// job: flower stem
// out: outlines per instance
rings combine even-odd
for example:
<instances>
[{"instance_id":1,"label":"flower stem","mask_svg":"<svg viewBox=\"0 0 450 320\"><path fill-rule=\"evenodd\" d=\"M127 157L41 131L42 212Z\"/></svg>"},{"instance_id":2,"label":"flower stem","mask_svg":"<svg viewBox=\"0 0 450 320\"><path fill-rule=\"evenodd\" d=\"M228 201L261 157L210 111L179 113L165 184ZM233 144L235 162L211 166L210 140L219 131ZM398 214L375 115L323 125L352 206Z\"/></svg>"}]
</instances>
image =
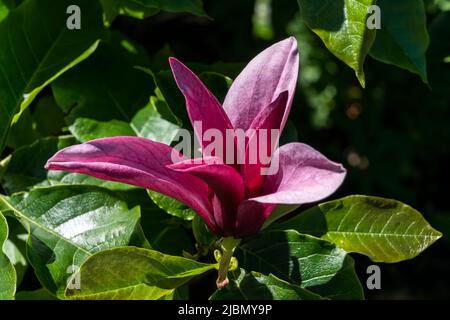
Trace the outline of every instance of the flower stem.
<instances>
[{"instance_id":1,"label":"flower stem","mask_svg":"<svg viewBox=\"0 0 450 320\"><path fill-rule=\"evenodd\" d=\"M235 239L232 237L222 238L222 242L221 246L222 250L222 254L219 263L218 277L216 283L217 287L219 290L224 288L228 285L229 281L227 276L231 259L234 251L236 247L239 243L241 239Z\"/></svg>"}]
</instances>

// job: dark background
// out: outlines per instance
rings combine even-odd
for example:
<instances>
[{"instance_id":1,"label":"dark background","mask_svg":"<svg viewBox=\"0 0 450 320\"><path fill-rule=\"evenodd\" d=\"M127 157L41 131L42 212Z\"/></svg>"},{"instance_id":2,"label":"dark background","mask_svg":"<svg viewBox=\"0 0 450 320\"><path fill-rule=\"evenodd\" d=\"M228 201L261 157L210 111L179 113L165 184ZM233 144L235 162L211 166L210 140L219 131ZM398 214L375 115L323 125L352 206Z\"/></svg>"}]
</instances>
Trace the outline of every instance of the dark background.
<instances>
[{"instance_id":1,"label":"dark background","mask_svg":"<svg viewBox=\"0 0 450 320\"><path fill-rule=\"evenodd\" d=\"M122 16L114 22L113 29L119 30L145 47L152 56L164 48L171 50L175 56L186 62L214 63L218 61L229 62L246 62L267 46L291 35L295 35L299 43L301 69L299 83L290 118L297 130L300 141L310 144L332 159L344 164L349 171L346 181L334 197L352 194L365 194L397 199L418 209L434 227L444 233L444 237L415 259L397 264L380 264L382 272L382 290L366 290L367 298L386 299L417 298L421 299L450 298L450 257L449 253L450 211L448 203L449 190L450 90L450 66L432 56L442 45L443 39L450 39L433 21L439 13L432 5L428 4L428 19L431 42L427 57L430 88L422 82L419 77L404 70L367 58L365 68L367 81L366 90L360 87L352 70L326 50L320 39L305 27L300 19L296 1L280 0L272 1L271 26L266 26L255 18L255 1L229 0L204 1L206 11L212 19L201 18L188 14L161 13L142 22ZM364 287L367 278L366 269L371 262L363 256L355 256L357 270Z\"/></svg>"}]
</instances>

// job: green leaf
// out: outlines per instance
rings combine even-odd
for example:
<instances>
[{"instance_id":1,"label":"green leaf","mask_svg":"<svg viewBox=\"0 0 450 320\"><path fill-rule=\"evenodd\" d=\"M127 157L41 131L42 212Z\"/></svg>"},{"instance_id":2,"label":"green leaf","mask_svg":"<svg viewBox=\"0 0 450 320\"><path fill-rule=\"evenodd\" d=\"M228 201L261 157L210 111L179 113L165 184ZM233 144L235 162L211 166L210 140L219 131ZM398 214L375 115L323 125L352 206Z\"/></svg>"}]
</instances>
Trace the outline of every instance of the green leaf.
<instances>
[{"instance_id":1,"label":"green leaf","mask_svg":"<svg viewBox=\"0 0 450 320\"><path fill-rule=\"evenodd\" d=\"M270 215L265 221L261 229L263 230L270 226L273 223L279 219L295 210L300 207L300 205L292 204L278 204L271 214Z\"/></svg>"},{"instance_id":2,"label":"green leaf","mask_svg":"<svg viewBox=\"0 0 450 320\"><path fill-rule=\"evenodd\" d=\"M397 262L413 258L419 254L443 235L431 227L418 211L398 201L376 197L359 196L350 196L340 199L320 204L283 223L272 226L277 229L294 229L300 232L316 235L334 243L341 248L348 252L357 252L368 256L374 262Z\"/></svg>"},{"instance_id":3,"label":"green leaf","mask_svg":"<svg viewBox=\"0 0 450 320\"><path fill-rule=\"evenodd\" d=\"M179 127L161 118L155 108L149 105L137 112L130 123L117 120L101 121L85 118L77 118L73 124L69 128L70 131L79 141L84 142L91 140L105 137L122 136L135 136L142 137L163 143L170 144L177 134Z\"/></svg>"},{"instance_id":4,"label":"green leaf","mask_svg":"<svg viewBox=\"0 0 450 320\"><path fill-rule=\"evenodd\" d=\"M5 18L6 18L10 11L16 7L16 1L14 0L0 0L0 22Z\"/></svg>"},{"instance_id":5,"label":"green leaf","mask_svg":"<svg viewBox=\"0 0 450 320\"><path fill-rule=\"evenodd\" d=\"M143 209L141 223L143 229L152 249L159 251L166 254L182 256L184 252L193 252L195 250L192 239L192 234L186 229L181 220L172 217L168 215L154 204L150 202L150 205L146 204ZM147 197L147 201L151 202L151 200ZM146 203L142 201L139 203Z\"/></svg>"},{"instance_id":6,"label":"green leaf","mask_svg":"<svg viewBox=\"0 0 450 320\"><path fill-rule=\"evenodd\" d=\"M60 108L56 104L52 95L43 95L35 102L32 113L30 108L26 109L21 115L17 122L12 125L7 140L7 146L14 149L31 144L41 138L51 136L57 136L62 132L65 125L64 120L64 115Z\"/></svg>"},{"instance_id":7,"label":"green leaf","mask_svg":"<svg viewBox=\"0 0 450 320\"><path fill-rule=\"evenodd\" d=\"M450 11L450 2L447 0L435 0L435 5L436 5L441 9L439 10L446 11Z\"/></svg>"},{"instance_id":8,"label":"green leaf","mask_svg":"<svg viewBox=\"0 0 450 320\"><path fill-rule=\"evenodd\" d=\"M165 70L156 72L144 67L138 67L138 69L152 76L155 84L157 88L156 93L159 99L165 101L165 104L155 105L158 111L164 119L182 125L186 128L191 128L190 122L185 105L185 100L176 83L170 70ZM215 71L205 71L206 66L194 64L188 64L192 69L217 98L222 102L232 82L231 78ZM227 67L219 64L217 65L208 66L212 69L216 68L221 69ZM230 65L230 69L235 69L236 65ZM174 122L173 118L177 119Z\"/></svg>"},{"instance_id":9,"label":"green leaf","mask_svg":"<svg viewBox=\"0 0 450 320\"><path fill-rule=\"evenodd\" d=\"M206 71L199 74L199 77L202 81L215 96L219 102L223 103L226 95L233 81L232 79L222 74L215 72L210 71Z\"/></svg>"},{"instance_id":10,"label":"green leaf","mask_svg":"<svg viewBox=\"0 0 450 320\"><path fill-rule=\"evenodd\" d=\"M130 51L128 47L124 44L126 40L114 33L109 43L102 43L94 54L88 59L56 80L52 85L53 92L57 103L64 112L70 112L65 121L70 125L74 123L77 118L87 118L101 121L118 120L130 122L136 113L148 104L150 96L154 90L154 85L152 79L134 67L137 64L146 63L147 57L138 52Z\"/></svg>"},{"instance_id":11,"label":"green leaf","mask_svg":"<svg viewBox=\"0 0 450 320\"><path fill-rule=\"evenodd\" d=\"M25 257L22 253L20 249L16 246L16 244L9 239L7 239L4 243L3 249L3 253L7 256L11 263L14 267L16 271L17 279L17 284L19 284L23 277L26 270L27 264L26 258ZM20 273L20 279L19 276L19 271Z\"/></svg>"},{"instance_id":12,"label":"green leaf","mask_svg":"<svg viewBox=\"0 0 450 320\"><path fill-rule=\"evenodd\" d=\"M450 30L448 26L450 22L450 9L449 11L440 13L439 15L434 18L429 27L430 43L429 49L427 53L427 57L429 62L438 63L442 62L449 63L450 53L450 45L449 41L445 41L450 38ZM445 80L441 85L446 86ZM433 84L433 89L436 85L438 84ZM450 8L450 1L449 6Z\"/></svg>"},{"instance_id":13,"label":"green leaf","mask_svg":"<svg viewBox=\"0 0 450 320\"><path fill-rule=\"evenodd\" d=\"M216 264L205 264L181 257L166 255L156 251L131 247L125 247L99 252L88 259L81 267L79 276L81 286L79 290L66 290L66 296L71 299L100 299L129 300L158 299L168 295L176 288L186 283L192 278L205 272L216 268Z\"/></svg>"},{"instance_id":14,"label":"green leaf","mask_svg":"<svg viewBox=\"0 0 450 320\"><path fill-rule=\"evenodd\" d=\"M282 280L271 274L267 275L268 276L255 272L247 273L242 269L229 273L230 284L222 290L218 290L211 296L210 300L319 300L323 298L301 287Z\"/></svg>"},{"instance_id":15,"label":"green leaf","mask_svg":"<svg viewBox=\"0 0 450 320\"><path fill-rule=\"evenodd\" d=\"M138 67L138 70L142 71L147 74L152 76L156 89L155 91L158 98L166 103L157 105L156 106L159 113L167 120L171 121L172 118L176 119L176 123L189 128L190 122L185 105L185 101L183 96L178 88L171 72L172 71L166 70L155 72L145 67Z\"/></svg>"},{"instance_id":16,"label":"green leaf","mask_svg":"<svg viewBox=\"0 0 450 320\"><path fill-rule=\"evenodd\" d=\"M2 115L0 119L0 151L3 149L11 123L17 120L20 112L28 106L42 89L63 73L88 57L96 48L104 33L104 29L101 19L101 8L97 1L87 0L63 0L59 1L45 0L28 0L12 11L0 24L0 111ZM66 11L67 7L73 4L80 6L82 12L90 12L82 17L82 30L69 30L66 25L67 16Z\"/></svg>"},{"instance_id":17,"label":"green leaf","mask_svg":"<svg viewBox=\"0 0 450 320\"><path fill-rule=\"evenodd\" d=\"M11 217L12 218L7 218L7 220L9 231L9 237L4 244L3 251L9 259L13 265L16 271L17 279L17 287L21 284L28 267L28 263L26 259L26 244L27 234L25 230L21 224Z\"/></svg>"},{"instance_id":18,"label":"green leaf","mask_svg":"<svg viewBox=\"0 0 450 320\"><path fill-rule=\"evenodd\" d=\"M13 152L9 161L2 179L3 188L10 194L17 192L26 190L31 187L46 181L48 172L44 167L45 164L50 157L60 149L72 144L76 141L70 137L61 137L59 138L53 137L38 140L31 145L22 147Z\"/></svg>"},{"instance_id":19,"label":"green leaf","mask_svg":"<svg viewBox=\"0 0 450 320\"><path fill-rule=\"evenodd\" d=\"M27 256L39 279L45 288L61 297L71 268L79 267L89 256L96 252L133 243L140 244L144 242L139 229L140 207L129 208L126 202L116 194L105 189L91 186L79 186L75 185L38 188L26 193L21 193L8 197L0 196L0 209L16 216L29 232L27 247Z\"/></svg>"},{"instance_id":20,"label":"green leaf","mask_svg":"<svg viewBox=\"0 0 450 320\"><path fill-rule=\"evenodd\" d=\"M241 267L247 270L254 270L266 274L272 274L284 280L315 292L319 290L325 297L344 299L363 299L363 291L354 270L353 261L344 251L331 243L308 235L304 235L292 230L272 231L263 232L238 246L236 250L236 256Z\"/></svg>"},{"instance_id":21,"label":"green leaf","mask_svg":"<svg viewBox=\"0 0 450 320\"><path fill-rule=\"evenodd\" d=\"M212 233L202 218L197 214L192 221L192 229L193 233L198 245L198 250L202 253L207 254L210 248L214 246L218 239L218 236Z\"/></svg>"},{"instance_id":22,"label":"green leaf","mask_svg":"<svg viewBox=\"0 0 450 320\"><path fill-rule=\"evenodd\" d=\"M377 2L374 0L298 0L301 16L309 28L321 38L328 50L354 70L362 86L365 87L365 77L363 67L365 59L375 39L376 34L376 30L367 28L368 9Z\"/></svg>"},{"instance_id":23,"label":"green leaf","mask_svg":"<svg viewBox=\"0 0 450 320\"><path fill-rule=\"evenodd\" d=\"M156 205L166 212L176 217L186 220L190 221L194 219L197 214L193 210L177 200L159 193L152 191L148 190L149 195Z\"/></svg>"},{"instance_id":24,"label":"green leaf","mask_svg":"<svg viewBox=\"0 0 450 320\"><path fill-rule=\"evenodd\" d=\"M39 99L34 107L34 110L32 114L32 118L37 131L42 137L53 136L58 136L63 130L66 125L64 119L64 114L57 104L53 96L54 95L47 95Z\"/></svg>"},{"instance_id":25,"label":"green leaf","mask_svg":"<svg viewBox=\"0 0 450 320\"><path fill-rule=\"evenodd\" d=\"M0 211L0 274L0 300L10 300L14 299L16 288L16 272L13 265L3 251L3 247L5 242L8 238L8 227L6 219Z\"/></svg>"},{"instance_id":26,"label":"green leaf","mask_svg":"<svg viewBox=\"0 0 450 320\"><path fill-rule=\"evenodd\" d=\"M170 145L176 136L179 130L179 126L164 119L161 116L154 105L149 105L136 113L130 124L134 131L137 136L142 137Z\"/></svg>"},{"instance_id":27,"label":"green leaf","mask_svg":"<svg viewBox=\"0 0 450 320\"><path fill-rule=\"evenodd\" d=\"M114 190L127 190L137 188L135 187L121 183L102 180L87 175L75 173L70 173L62 171L49 171L45 170L44 166L48 159L61 149L77 142L72 136L63 136L61 137L50 137L35 141L33 144L19 148L8 158L2 164L0 171L4 170L3 177L0 173L0 180L2 181L4 189L10 194L31 189L37 186L63 185L78 184L94 185Z\"/></svg>"},{"instance_id":28,"label":"green leaf","mask_svg":"<svg viewBox=\"0 0 450 320\"><path fill-rule=\"evenodd\" d=\"M427 82L426 59L425 55L429 44L429 39L426 24L426 15L423 0L405 0L401 1L383 0L377 0L377 5L381 8L382 22L381 29L377 30L376 39L370 51L371 56L385 63L392 64L405 69L420 76L425 84Z\"/></svg>"},{"instance_id":29,"label":"green leaf","mask_svg":"<svg viewBox=\"0 0 450 320\"><path fill-rule=\"evenodd\" d=\"M103 6L105 13L105 19L107 24L111 23L117 15L125 15L140 19L143 19L157 13L161 10L172 12L187 12L195 14L199 16L207 16L203 9L203 5L201 0L177 0L173 1L155 0L100 0Z\"/></svg>"},{"instance_id":30,"label":"green leaf","mask_svg":"<svg viewBox=\"0 0 450 320\"><path fill-rule=\"evenodd\" d=\"M57 300L56 297L44 288L42 288L37 290L31 291L18 291L15 297L16 300Z\"/></svg>"},{"instance_id":31,"label":"green leaf","mask_svg":"<svg viewBox=\"0 0 450 320\"><path fill-rule=\"evenodd\" d=\"M26 145L31 144L36 140L40 138L40 135L37 131L35 127L33 118L30 109L26 109L21 115L17 122L13 123L10 128L9 133L7 137L6 146L12 149L16 149L22 146Z\"/></svg>"},{"instance_id":32,"label":"green leaf","mask_svg":"<svg viewBox=\"0 0 450 320\"><path fill-rule=\"evenodd\" d=\"M184 252L194 252L195 248L193 243L192 234L188 228L189 225L184 221L168 214L155 205L148 195L146 190L142 189L137 189L133 190L129 190L123 193L129 206L139 205L141 208L141 225L147 239L150 244L152 249L159 251L166 254L182 256Z\"/></svg>"},{"instance_id":33,"label":"green leaf","mask_svg":"<svg viewBox=\"0 0 450 320\"><path fill-rule=\"evenodd\" d=\"M104 121L93 120L88 118L77 118L73 124L69 128L70 131L77 140L81 142L85 142L96 139L105 137L124 136L135 136L135 133L129 124L123 121L116 120Z\"/></svg>"}]
</instances>

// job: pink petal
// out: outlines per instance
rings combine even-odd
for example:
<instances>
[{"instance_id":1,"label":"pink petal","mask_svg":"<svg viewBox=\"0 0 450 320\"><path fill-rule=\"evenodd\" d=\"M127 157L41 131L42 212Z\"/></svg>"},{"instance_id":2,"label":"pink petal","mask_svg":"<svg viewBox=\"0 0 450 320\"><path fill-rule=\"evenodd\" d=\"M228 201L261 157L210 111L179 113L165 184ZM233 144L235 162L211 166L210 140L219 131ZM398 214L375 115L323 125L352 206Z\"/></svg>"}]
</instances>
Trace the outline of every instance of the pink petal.
<instances>
[{"instance_id":1,"label":"pink petal","mask_svg":"<svg viewBox=\"0 0 450 320\"><path fill-rule=\"evenodd\" d=\"M170 65L177 84L179 88L185 97L187 110L191 121L197 136L203 148L205 148L211 141L203 141L202 137L202 133L209 129L218 129L224 138L226 134L226 129L232 129L233 127L223 108L214 96L191 70L175 58L169 58ZM223 154L217 156L224 158L224 154L226 145L224 143L223 148ZM195 122L201 122L201 131L195 124Z\"/></svg>"},{"instance_id":2,"label":"pink petal","mask_svg":"<svg viewBox=\"0 0 450 320\"><path fill-rule=\"evenodd\" d=\"M184 161L168 166L168 168L181 172L190 174L203 180L213 191L215 195L213 199L214 215L216 223L222 230L222 236L229 236L234 235L236 217L239 205L244 199L244 185L241 177L237 171L232 167L222 163L220 158L209 157L204 159L196 159Z\"/></svg>"},{"instance_id":3,"label":"pink petal","mask_svg":"<svg viewBox=\"0 0 450 320\"><path fill-rule=\"evenodd\" d=\"M253 121L249 130L253 134L250 134L245 153L246 157L245 163L241 168L247 192L248 197L252 197L259 194L262 190L263 185L266 176L261 174L261 170L264 166L259 156L260 152L261 151L263 152L264 156L271 157L275 147L278 145L279 133L276 137L275 144L270 143L272 138L271 129L279 129L282 121L288 96L288 92L284 91L270 104L260 111L260 112ZM256 158L258 163L249 163L250 153L255 153L258 155ZM261 130L268 130L261 135L259 134ZM258 138L260 137L265 138L265 143ZM266 147L267 150L260 150L261 147Z\"/></svg>"},{"instance_id":4,"label":"pink petal","mask_svg":"<svg viewBox=\"0 0 450 320\"><path fill-rule=\"evenodd\" d=\"M264 222L273 210L275 209L276 205L272 204L259 203L259 202L251 200L244 200L239 207L236 222L235 238L242 238L256 234L261 228Z\"/></svg>"},{"instance_id":5,"label":"pink petal","mask_svg":"<svg viewBox=\"0 0 450 320\"><path fill-rule=\"evenodd\" d=\"M69 147L58 152L48 161L45 167L50 170L60 170L87 174L105 180L121 182L149 189L177 199L193 209L204 219L213 232L217 229L212 216L212 207L208 199L209 188L201 179L168 169L167 166L173 164L172 157L184 160L183 156L177 151L166 145L146 139L137 137L114 137L94 140L82 144Z\"/></svg>"},{"instance_id":6,"label":"pink petal","mask_svg":"<svg viewBox=\"0 0 450 320\"><path fill-rule=\"evenodd\" d=\"M340 164L331 161L308 145L300 143L290 143L279 148L274 154L271 162L279 161L279 169L277 174L267 176L263 193L265 195L250 199L262 203L285 204L302 204L315 202L327 197L336 191L338 187L342 184L346 174L345 168Z\"/></svg>"},{"instance_id":7,"label":"pink petal","mask_svg":"<svg viewBox=\"0 0 450 320\"><path fill-rule=\"evenodd\" d=\"M234 81L225 99L223 106L234 128L248 129L254 119L260 111L274 101L282 91L288 91L288 99L281 126L283 128L288 116L294 95L298 73L299 63L299 58L297 48L297 43L294 37L290 37L269 47L254 58Z\"/></svg>"}]
</instances>

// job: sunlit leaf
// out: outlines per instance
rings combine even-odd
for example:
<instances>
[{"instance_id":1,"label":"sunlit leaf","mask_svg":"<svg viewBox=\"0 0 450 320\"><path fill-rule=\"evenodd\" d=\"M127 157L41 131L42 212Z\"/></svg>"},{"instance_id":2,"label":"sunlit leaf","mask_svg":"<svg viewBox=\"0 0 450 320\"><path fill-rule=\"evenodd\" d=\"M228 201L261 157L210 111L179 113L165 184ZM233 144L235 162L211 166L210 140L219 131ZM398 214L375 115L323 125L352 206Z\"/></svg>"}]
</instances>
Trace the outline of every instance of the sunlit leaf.
<instances>
[{"instance_id":1,"label":"sunlit leaf","mask_svg":"<svg viewBox=\"0 0 450 320\"><path fill-rule=\"evenodd\" d=\"M368 196L349 196L344 198L320 204L304 212L293 218L272 227L278 229L294 229L300 232L316 235L334 243L339 247L348 252L356 252L366 255L376 262L398 262L415 257L443 235L431 227L418 211L398 201Z\"/></svg>"},{"instance_id":2,"label":"sunlit leaf","mask_svg":"<svg viewBox=\"0 0 450 320\"><path fill-rule=\"evenodd\" d=\"M140 215L139 207L129 208L126 202L113 192L98 187L73 185L75 186L58 186L34 189L28 193L19 193L9 197L0 196L0 209L16 216L29 232L27 247L27 256L35 270L37 276L45 288L61 297L69 276L90 256L96 252L132 243L139 244L145 244L138 227Z\"/></svg>"},{"instance_id":3,"label":"sunlit leaf","mask_svg":"<svg viewBox=\"0 0 450 320\"><path fill-rule=\"evenodd\" d=\"M375 39L376 34L376 30L367 28L367 21L369 8L377 2L374 0L298 0L300 11L302 18L311 30L321 38L328 50L354 70L362 86L365 87L365 77L363 67L365 59Z\"/></svg>"},{"instance_id":4,"label":"sunlit leaf","mask_svg":"<svg viewBox=\"0 0 450 320\"><path fill-rule=\"evenodd\" d=\"M15 294L16 288L16 272L13 265L3 251L3 247L8 237L8 227L7 222L5 218L0 211L0 300L8 300L13 299Z\"/></svg>"},{"instance_id":5,"label":"sunlit leaf","mask_svg":"<svg viewBox=\"0 0 450 320\"><path fill-rule=\"evenodd\" d=\"M216 264L206 264L176 256L165 255L157 251L130 247L102 251L89 258L81 267L79 277L81 281L80 290L67 290L66 296L71 299L91 299L138 300L155 300L170 294L175 289L186 283L192 278L203 273L216 268Z\"/></svg>"}]
</instances>

